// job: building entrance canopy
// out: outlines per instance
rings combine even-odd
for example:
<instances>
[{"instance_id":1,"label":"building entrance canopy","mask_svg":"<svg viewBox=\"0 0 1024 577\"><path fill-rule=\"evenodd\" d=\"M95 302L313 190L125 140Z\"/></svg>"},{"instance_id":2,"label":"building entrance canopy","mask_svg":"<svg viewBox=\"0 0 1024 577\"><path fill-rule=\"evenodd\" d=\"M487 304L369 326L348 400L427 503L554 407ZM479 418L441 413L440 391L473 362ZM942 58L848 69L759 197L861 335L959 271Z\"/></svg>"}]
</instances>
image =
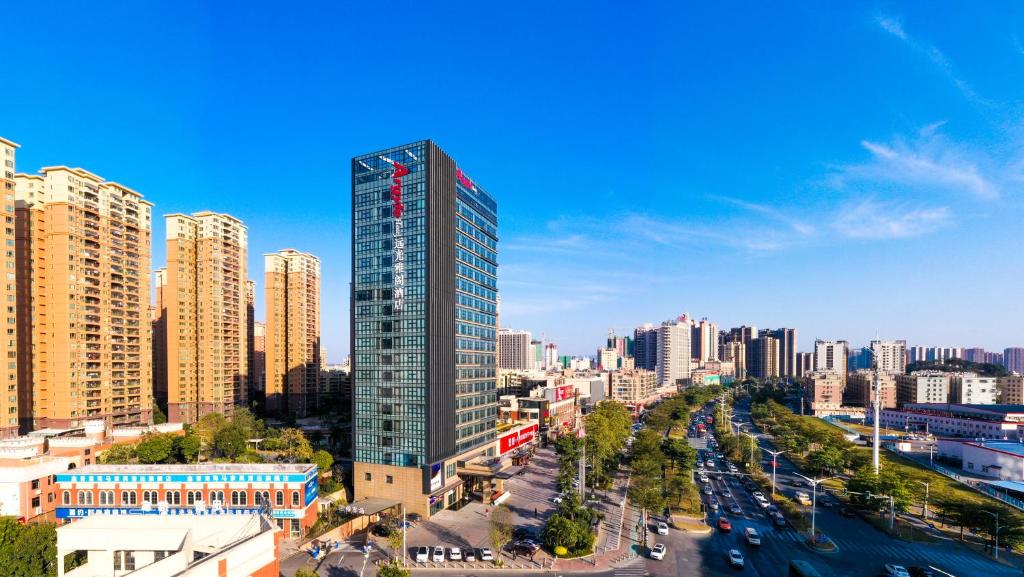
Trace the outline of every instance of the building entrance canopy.
<instances>
[{"instance_id":1,"label":"building entrance canopy","mask_svg":"<svg viewBox=\"0 0 1024 577\"><path fill-rule=\"evenodd\" d=\"M369 497L354 502L341 508L344 511L353 514L364 516L370 516L401 505L400 501L385 498Z\"/></svg>"}]
</instances>

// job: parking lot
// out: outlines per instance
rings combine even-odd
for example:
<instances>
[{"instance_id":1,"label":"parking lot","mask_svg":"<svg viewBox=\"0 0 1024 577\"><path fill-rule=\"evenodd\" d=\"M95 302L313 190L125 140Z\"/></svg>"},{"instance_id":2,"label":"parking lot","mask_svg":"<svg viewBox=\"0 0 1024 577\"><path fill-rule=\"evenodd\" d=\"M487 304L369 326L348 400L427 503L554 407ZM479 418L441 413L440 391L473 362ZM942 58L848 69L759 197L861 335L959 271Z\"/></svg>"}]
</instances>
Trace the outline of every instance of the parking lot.
<instances>
[{"instance_id":1,"label":"parking lot","mask_svg":"<svg viewBox=\"0 0 1024 577\"><path fill-rule=\"evenodd\" d=\"M474 501L456 511L444 510L408 530L406 539L410 561L414 560L416 547L423 546L433 549L437 545L447 548L458 547L464 551L469 548L493 548L490 542L490 512L494 507ZM558 467L557 458L551 448L538 449L523 474L513 476L505 482L505 489L510 495L504 503L512 511L514 527L531 527L539 529L555 506L551 499L558 493L556 481ZM529 557L518 556L513 564L511 553L494 551L509 565L524 567L534 567L541 566L548 562L548 555L540 550L531 562ZM428 561L425 566L450 566L484 567L491 563L478 561L474 563L447 561L447 554L445 563Z\"/></svg>"}]
</instances>

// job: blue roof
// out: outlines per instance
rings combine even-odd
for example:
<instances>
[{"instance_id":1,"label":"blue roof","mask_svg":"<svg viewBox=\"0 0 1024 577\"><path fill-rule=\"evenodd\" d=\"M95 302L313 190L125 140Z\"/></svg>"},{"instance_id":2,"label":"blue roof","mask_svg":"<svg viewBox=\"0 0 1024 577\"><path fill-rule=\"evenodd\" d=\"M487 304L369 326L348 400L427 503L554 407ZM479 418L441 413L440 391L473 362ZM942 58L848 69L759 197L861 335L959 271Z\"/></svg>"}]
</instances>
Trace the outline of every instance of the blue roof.
<instances>
[{"instance_id":1,"label":"blue roof","mask_svg":"<svg viewBox=\"0 0 1024 577\"><path fill-rule=\"evenodd\" d=\"M1024 482L1018 481L1011 481L1000 480L996 481L984 481L985 484L1005 489L1024 493Z\"/></svg>"},{"instance_id":2,"label":"blue roof","mask_svg":"<svg viewBox=\"0 0 1024 577\"><path fill-rule=\"evenodd\" d=\"M969 441L983 446L987 448L998 450L1024 457L1024 443L1020 443L1015 441L1003 440L986 440L982 441Z\"/></svg>"}]
</instances>

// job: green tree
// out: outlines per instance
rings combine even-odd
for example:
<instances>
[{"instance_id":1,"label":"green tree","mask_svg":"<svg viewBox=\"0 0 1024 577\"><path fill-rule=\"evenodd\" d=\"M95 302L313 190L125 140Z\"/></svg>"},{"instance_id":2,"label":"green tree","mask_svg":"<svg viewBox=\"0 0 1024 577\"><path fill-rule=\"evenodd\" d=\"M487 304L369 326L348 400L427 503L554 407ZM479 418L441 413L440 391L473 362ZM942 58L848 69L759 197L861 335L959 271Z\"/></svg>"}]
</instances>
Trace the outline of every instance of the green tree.
<instances>
[{"instance_id":1,"label":"green tree","mask_svg":"<svg viewBox=\"0 0 1024 577\"><path fill-rule=\"evenodd\" d=\"M167 461L171 457L174 442L171 435L165 434L156 434L152 435L148 435L135 446L136 454L139 462L147 464L162 463Z\"/></svg>"},{"instance_id":2,"label":"green tree","mask_svg":"<svg viewBox=\"0 0 1024 577\"><path fill-rule=\"evenodd\" d=\"M152 405L152 420L154 424L163 424L168 422L168 418L164 412L156 402L154 401Z\"/></svg>"},{"instance_id":3,"label":"green tree","mask_svg":"<svg viewBox=\"0 0 1024 577\"><path fill-rule=\"evenodd\" d=\"M311 568L305 567L300 567L296 572L293 577L320 577L316 570ZM384 573L380 573L377 575L381 575Z\"/></svg>"},{"instance_id":4,"label":"green tree","mask_svg":"<svg viewBox=\"0 0 1024 577\"><path fill-rule=\"evenodd\" d=\"M236 425L243 433L247 439L258 438L264 437L266 433L266 428L264 422L256 417L248 408L236 408L232 414L231 419L231 424Z\"/></svg>"},{"instance_id":5,"label":"green tree","mask_svg":"<svg viewBox=\"0 0 1024 577\"><path fill-rule=\"evenodd\" d=\"M231 424L218 431L215 436L213 445L217 453L229 459L233 459L245 452L247 444L247 439L243 431L238 426Z\"/></svg>"},{"instance_id":6,"label":"green tree","mask_svg":"<svg viewBox=\"0 0 1024 577\"><path fill-rule=\"evenodd\" d=\"M330 472L332 465L333 467L334 460L333 456L328 452L324 450L317 450L313 455L312 462L316 464L320 475L322 476Z\"/></svg>"},{"instance_id":7,"label":"green tree","mask_svg":"<svg viewBox=\"0 0 1024 577\"><path fill-rule=\"evenodd\" d=\"M811 452L807 457L805 462L808 468L814 473L831 475L842 469L846 462L846 456L843 451L834 446L827 446Z\"/></svg>"},{"instance_id":8,"label":"green tree","mask_svg":"<svg viewBox=\"0 0 1024 577\"><path fill-rule=\"evenodd\" d=\"M490 543L494 551L500 552L506 544L511 540L513 530L511 509L506 505L502 504L494 508L490 515L489 538Z\"/></svg>"},{"instance_id":9,"label":"green tree","mask_svg":"<svg viewBox=\"0 0 1024 577\"><path fill-rule=\"evenodd\" d=\"M211 413L201 417L196 424L192 426L192 432L197 435L208 445L213 445L217 433L228 425L227 419L221 413Z\"/></svg>"},{"instance_id":10,"label":"green tree","mask_svg":"<svg viewBox=\"0 0 1024 577\"><path fill-rule=\"evenodd\" d=\"M580 539L580 533L578 524L560 514L556 513L550 516L547 520L544 533L545 543L552 549L559 546L565 547L570 550L574 550Z\"/></svg>"},{"instance_id":11,"label":"green tree","mask_svg":"<svg viewBox=\"0 0 1024 577\"><path fill-rule=\"evenodd\" d=\"M174 453L179 461L185 463L195 463L201 449L201 441L198 435L190 433L184 436L177 436L174 440Z\"/></svg>"},{"instance_id":12,"label":"green tree","mask_svg":"<svg viewBox=\"0 0 1024 577\"><path fill-rule=\"evenodd\" d=\"M23 526L13 517L0 518L0 564L3 568L3 575L11 577L51 577L56 575L56 537L55 526L48 524L32 524Z\"/></svg>"},{"instance_id":13,"label":"green tree","mask_svg":"<svg viewBox=\"0 0 1024 577\"><path fill-rule=\"evenodd\" d=\"M411 571L400 566L396 561L387 563L381 567L378 573L378 577L411 577ZM297 574L296 577L300 577Z\"/></svg>"},{"instance_id":14,"label":"green tree","mask_svg":"<svg viewBox=\"0 0 1024 577\"><path fill-rule=\"evenodd\" d=\"M302 462L306 463L311 461L313 456L313 450L308 440L300 429L294 428L287 428L282 430L278 439L281 444L281 449L285 457L291 462Z\"/></svg>"},{"instance_id":15,"label":"green tree","mask_svg":"<svg viewBox=\"0 0 1024 577\"><path fill-rule=\"evenodd\" d=\"M100 455L99 461L104 464L126 464L134 462L136 458L136 450L135 445L128 443L121 443L112 446Z\"/></svg>"}]
</instances>

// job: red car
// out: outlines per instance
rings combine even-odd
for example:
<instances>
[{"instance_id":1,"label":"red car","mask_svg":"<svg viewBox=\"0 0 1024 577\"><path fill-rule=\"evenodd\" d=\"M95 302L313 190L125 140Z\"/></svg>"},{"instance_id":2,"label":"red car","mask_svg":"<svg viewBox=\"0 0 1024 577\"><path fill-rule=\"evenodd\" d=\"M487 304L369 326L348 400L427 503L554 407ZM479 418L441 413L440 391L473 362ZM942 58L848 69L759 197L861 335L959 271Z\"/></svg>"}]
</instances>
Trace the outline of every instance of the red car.
<instances>
[{"instance_id":1,"label":"red car","mask_svg":"<svg viewBox=\"0 0 1024 577\"><path fill-rule=\"evenodd\" d=\"M720 517L718 521L718 526L721 531L726 532L731 532L732 527L730 521L724 517Z\"/></svg>"}]
</instances>

